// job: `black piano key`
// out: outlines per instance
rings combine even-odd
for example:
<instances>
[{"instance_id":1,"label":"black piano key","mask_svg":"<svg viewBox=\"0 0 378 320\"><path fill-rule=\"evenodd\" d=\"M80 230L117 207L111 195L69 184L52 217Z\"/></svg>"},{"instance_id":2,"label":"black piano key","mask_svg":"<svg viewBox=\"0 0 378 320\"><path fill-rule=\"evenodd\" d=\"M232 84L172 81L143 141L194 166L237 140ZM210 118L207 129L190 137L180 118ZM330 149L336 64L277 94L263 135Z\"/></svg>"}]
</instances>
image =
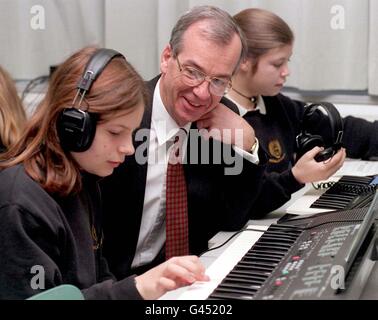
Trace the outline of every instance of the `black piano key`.
<instances>
[{"instance_id":1,"label":"black piano key","mask_svg":"<svg viewBox=\"0 0 378 320\"><path fill-rule=\"evenodd\" d=\"M289 250L290 248L291 247L284 246L281 244L274 245L270 244L260 243L255 243L254 248L255 249L263 249L268 251L270 250L273 252L285 252Z\"/></svg>"},{"instance_id":2,"label":"black piano key","mask_svg":"<svg viewBox=\"0 0 378 320\"><path fill-rule=\"evenodd\" d=\"M346 204L347 206L349 202L345 203L341 203L336 201L324 201L320 200L315 202L311 205L311 208L316 208L335 209L345 208Z\"/></svg>"},{"instance_id":3,"label":"black piano key","mask_svg":"<svg viewBox=\"0 0 378 320\"><path fill-rule=\"evenodd\" d=\"M239 263L236 270L248 270L252 272L255 271L263 271L269 273L273 270L272 269L271 267L261 266L255 265L247 266L240 264Z\"/></svg>"},{"instance_id":4,"label":"black piano key","mask_svg":"<svg viewBox=\"0 0 378 320\"><path fill-rule=\"evenodd\" d=\"M255 260L249 261L242 259L239 263L240 266L247 266L264 267L274 269L275 266L277 266L277 263L268 263Z\"/></svg>"},{"instance_id":5,"label":"black piano key","mask_svg":"<svg viewBox=\"0 0 378 320\"><path fill-rule=\"evenodd\" d=\"M328 199L333 200L346 201L350 201L350 200L355 198L355 194L324 194L318 199Z\"/></svg>"},{"instance_id":6,"label":"black piano key","mask_svg":"<svg viewBox=\"0 0 378 320\"><path fill-rule=\"evenodd\" d=\"M314 208L318 208L331 209L336 209L334 210L340 209L344 209L342 208L346 207L339 204L325 203L321 203L319 204L315 204L310 207Z\"/></svg>"},{"instance_id":7,"label":"black piano key","mask_svg":"<svg viewBox=\"0 0 378 320\"><path fill-rule=\"evenodd\" d=\"M284 253L278 252L271 253L270 251L258 250L252 250L254 249L250 250L244 255L247 257L260 257L264 258L281 259L284 255Z\"/></svg>"},{"instance_id":8,"label":"black piano key","mask_svg":"<svg viewBox=\"0 0 378 320\"><path fill-rule=\"evenodd\" d=\"M261 253L259 252L270 255L274 257L281 257L281 258L285 256L287 251L288 250L282 251L284 250L279 251L275 251L265 248L256 246L256 243L255 246L253 248L253 253ZM247 255L250 255L250 253L247 253Z\"/></svg>"},{"instance_id":9,"label":"black piano key","mask_svg":"<svg viewBox=\"0 0 378 320\"><path fill-rule=\"evenodd\" d=\"M222 285L222 283L221 283L216 290L218 291L216 292L224 292L241 294L250 295L254 294L259 290L252 288L245 288L236 286L234 287L230 287Z\"/></svg>"},{"instance_id":10,"label":"black piano key","mask_svg":"<svg viewBox=\"0 0 378 320\"><path fill-rule=\"evenodd\" d=\"M258 276L258 275L267 277L268 276L270 275L270 271L267 271L260 268L258 269L254 268L254 269L245 269L238 268L238 266L237 264L231 272L234 274L246 275L250 275L252 274Z\"/></svg>"},{"instance_id":11,"label":"black piano key","mask_svg":"<svg viewBox=\"0 0 378 320\"><path fill-rule=\"evenodd\" d=\"M233 273L232 271L225 277L228 279L236 279L248 281L253 281L261 283L261 282L265 281L267 277L266 275L256 274L251 273L249 274L245 274Z\"/></svg>"},{"instance_id":12,"label":"black piano key","mask_svg":"<svg viewBox=\"0 0 378 320\"><path fill-rule=\"evenodd\" d=\"M219 286L219 288L228 288L232 290L244 290L249 293L254 293L260 289L262 287L259 285L251 285L246 283L238 282L231 282L231 283L223 281Z\"/></svg>"},{"instance_id":13,"label":"black piano key","mask_svg":"<svg viewBox=\"0 0 378 320\"><path fill-rule=\"evenodd\" d=\"M291 247L292 243L278 242L272 241L268 239L263 239L265 240L261 242L265 245L268 246L270 246L280 248L286 249Z\"/></svg>"},{"instance_id":14,"label":"black piano key","mask_svg":"<svg viewBox=\"0 0 378 320\"><path fill-rule=\"evenodd\" d=\"M280 258L272 257L261 256L254 254L250 254L252 255L245 255L243 259L244 260L248 261L253 260L264 261L268 263L270 262L273 263L277 263L282 260Z\"/></svg>"},{"instance_id":15,"label":"black piano key","mask_svg":"<svg viewBox=\"0 0 378 320\"><path fill-rule=\"evenodd\" d=\"M355 183L368 184L371 182L372 178L373 177L355 176L348 176L346 175L341 178L340 179L338 182L343 183L350 183L354 182Z\"/></svg>"},{"instance_id":16,"label":"black piano key","mask_svg":"<svg viewBox=\"0 0 378 320\"><path fill-rule=\"evenodd\" d=\"M284 231L288 230L294 232L302 230L296 226L286 225L273 225L272 224L270 232L271 231L275 231L276 230L280 231Z\"/></svg>"},{"instance_id":17,"label":"black piano key","mask_svg":"<svg viewBox=\"0 0 378 320\"><path fill-rule=\"evenodd\" d=\"M211 294L209 298L210 300L215 299L219 299L236 300L251 300L253 299L253 295L237 294L225 292L219 292L216 290Z\"/></svg>"},{"instance_id":18,"label":"black piano key","mask_svg":"<svg viewBox=\"0 0 378 320\"><path fill-rule=\"evenodd\" d=\"M267 233L267 235L285 235L291 237L298 237L299 234L303 231L300 227L296 226L295 225L296 229L281 229L274 228ZM279 227L288 226L286 225L282 225Z\"/></svg>"},{"instance_id":19,"label":"black piano key","mask_svg":"<svg viewBox=\"0 0 378 320\"><path fill-rule=\"evenodd\" d=\"M274 234L270 233L263 236L261 236L259 240L264 241L264 239L269 239L271 238L276 239L280 238L282 239L286 239L287 242L295 242L298 236L296 235L283 235L279 233Z\"/></svg>"},{"instance_id":20,"label":"black piano key","mask_svg":"<svg viewBox=\"0 0 378 320\"><path fill-rule=\"evenodd\" d=\"M258 255L253 252L250 254L246 254L243 258L244 260L249 261L259 261L267 263L276 263L281 260L281 257L265 256Z\"/></svg>"},{"instance_id":21,"label":"black piano key","mask_svg":"<svg viewBox=\"0 0 378 320\"><path fill-rule=\"evenodd\" d=\"M341 203L341 204L337 202L329 202L319 201L313 205L313 208L343 208L349 203Z\"/></svg>"},{"instance_id":22,"label":"black piano key","mask_svg":"<svg viewBox=\"0 0 378 320\"><path fill-rule=\"evenodd\" d=\"M301 231L301 229L296 226L284 225L272 225L266 232L270 234L290 234L294 235Z\"/></svg>"},{"instance_id":23,"label":"black piano key","mask_svg":"<svg viewBox=\"0 0 378 320\"><path fill-rule=\"evenodd\" d=\"M335 201L319 201L314 204L314 208L316 206L321 206L333 208L344 208L350 202L343 203Z\"/></svg>"},{"instance_id":24,"label":"black piano key","mask_svg":"<svg viewBox=\"0 0 378 320\"><path fill-rule=\"evenodd\" d=\"M295 240L293 240L293 238L279 236L273 235L265 235L267 236L262 236L261 239L263 241L267 240L277 242L289 243L291 244L295 242Z\"/></svg>"},{"instance_id":25,"label":"black piano key","mask_svg":"<svg viewBox=\"0 0 378 320\"><path fill-rule=\"evenodd\" d=\"M259 270L251 271L245 270L241 270L237 269L237 265L235 265L234 269L230 271L229 275L231 275L237 277L249 277L257 279L266 279L267 275L268 277L270 273L265 271Z\"/></svg>"},{"instance_id":26,"label":"black piano key","mask_svg":"<svg viewBox=\"0 0 378 320\"><path fill-rule=\"evenodd\" d=\"M322 197L315 201L314 203L320 204L323 203L337 203L342 205L346 205L348 204L355 199L355 196L351 197L353 198L347 199L341 199L337 197L331 198L322 198Z\"/></svg>"}]
</instances>

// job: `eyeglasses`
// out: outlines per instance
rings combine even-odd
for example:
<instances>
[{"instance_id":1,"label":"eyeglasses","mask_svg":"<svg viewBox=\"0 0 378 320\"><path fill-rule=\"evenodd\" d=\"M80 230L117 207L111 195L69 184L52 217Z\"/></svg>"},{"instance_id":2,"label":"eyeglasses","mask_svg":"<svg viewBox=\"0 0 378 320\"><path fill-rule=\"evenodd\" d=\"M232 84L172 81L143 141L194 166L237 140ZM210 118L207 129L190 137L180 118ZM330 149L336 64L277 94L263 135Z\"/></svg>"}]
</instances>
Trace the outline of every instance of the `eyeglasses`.
<instances>
[{"instance_id":1,"label":"eyeglasses","mask_svg":"<svg viewBox=\"0 0 378 320\"><path fill-rule=\"evenodd\" d=\"M204 81L208 81L210 83L209 90L211 94L218 96L222 96L230 90L232 86L231 79L226 77L222 78L223 77L211 77L207 75L201 71L193 67L187 66L182 66L179 61L178 57L176 57L177 62L179 70L181 73L183 82L187 85L193 87L201 85Z\"/></svg>"}]
</instances>

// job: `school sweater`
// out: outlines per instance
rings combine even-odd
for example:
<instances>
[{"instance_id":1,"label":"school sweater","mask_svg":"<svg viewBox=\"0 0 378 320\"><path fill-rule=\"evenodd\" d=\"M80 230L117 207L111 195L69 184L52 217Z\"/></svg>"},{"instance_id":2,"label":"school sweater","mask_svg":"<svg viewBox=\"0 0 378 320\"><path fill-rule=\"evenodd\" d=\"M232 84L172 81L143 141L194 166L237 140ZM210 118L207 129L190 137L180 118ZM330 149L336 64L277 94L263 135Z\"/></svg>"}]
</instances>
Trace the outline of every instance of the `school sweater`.
<instances>
[{"instance_id":1,"label":"school sweater","mask_svg":"<svg viewBox=\"0 0 378 320\"><path fill-rule=\"evenodd\" d=\"M296 144L296 137L301 133L302 127L302 121L305 103L290 98L281 94L272 97L262 96L267 113L263 114L258 111L249 111L243 116L254 129L260 145L267 155L268 161L259 196L254 204L251 214L252 218L262 217L261 216L278 208L290 200L291 194L301 189L304 185L297 182L292 173L291 169L295 162ZM364 160L378 160L378 121L372 122L351 116L343 117L344 132L342 142L346 150L347 156L351 158L360 158ZM333 143L329 130L323 130L322 135L328 145Z\"/></svg>"},{"instance_id":2,"label":"school sweater","mask_svg":"<svg viewBox=\"0 0 378 320\"><path fill-rule=\"evenodd\" d=\"M0 171L0 299L25 299L42 291L63 284L71 284L81 289L85 299L142 299L136 288L134 275L117 282L114 277L109 271L101 252L101 247L95 251L91 228L93 224L99 239L101 234L101 219L99 191L97 184L98 177L87 174L83 174L83 187L80 193L64 198L50 195L35 181L28 176L22 164Z\"/></svg>"}]
</instances>

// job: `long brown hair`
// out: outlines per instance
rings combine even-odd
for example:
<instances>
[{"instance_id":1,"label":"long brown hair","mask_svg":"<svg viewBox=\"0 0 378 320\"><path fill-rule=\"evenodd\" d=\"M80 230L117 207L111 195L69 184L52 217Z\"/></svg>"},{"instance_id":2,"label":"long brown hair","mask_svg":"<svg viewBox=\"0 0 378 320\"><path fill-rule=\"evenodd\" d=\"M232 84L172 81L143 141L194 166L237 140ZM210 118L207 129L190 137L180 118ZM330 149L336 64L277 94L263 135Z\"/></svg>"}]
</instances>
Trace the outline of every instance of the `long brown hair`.
<instances>
[{"instance_id":1,"label":"long brown hair","mask_svg":"<svg viewBox=\"0 0 378 320\"><path fill-rule=\"evenodd\" d=\"M8 150L20 137L23 131L26 120L26 114L24 108L20 99L17 93L15 84L13 80L6 70L0 67L0 143Z\"/></svg>"},{"instance_id":2,"label":"long brown hair","mask_svg":"<svg viewBox=\"0 0 378 320\"><path fill-rule=\"evenodd\" d=\"M77 91L76 87L79 80L89 59L98 48L86 47L75 53L59 66L52 77L45 97L28 123L26 129L19 142L1 158L5 161L0 163L0 169L23 163L27 173L49 193L55 193L64 196L81 189L81 185L79 167L69 153L62 150L57 132L57 121L63 109L71 106L75 95ZM121 57L116 57L110 61L103 71L98 77L90 90L86 95L83 103L89 112L97 114L98 122L106 121L122 112L129 112L142 101L146 101L146 90L143 80L131 65Z\"/></svg>"},{"instance_id":3,"label":"long brown hair","mask_svg":"<svg viewBox=\"0 0 378 320\"><path fill-rule=\"evenodd\" d=\"M256 68L259 58L270 50L285 45L291 45L294 41L294 35L291 29L285 21L274 13L263 9L254 8L250 8L241 11L233 17L236 22L243 32L246 38L248 50L247 57L252 59L254 67Z\"/></svg>"}]
</instances>

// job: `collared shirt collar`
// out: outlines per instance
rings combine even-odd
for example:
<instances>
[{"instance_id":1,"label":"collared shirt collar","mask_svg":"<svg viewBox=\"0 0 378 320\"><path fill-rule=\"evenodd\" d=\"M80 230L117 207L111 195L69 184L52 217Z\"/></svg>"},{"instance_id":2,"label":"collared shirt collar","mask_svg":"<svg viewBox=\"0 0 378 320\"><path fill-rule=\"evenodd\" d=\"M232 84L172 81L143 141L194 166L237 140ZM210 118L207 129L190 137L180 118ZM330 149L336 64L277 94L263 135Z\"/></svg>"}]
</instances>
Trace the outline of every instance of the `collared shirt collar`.
<instances>
[{"instance_id":1,"label":"collared shirt collar","mask_svg":"<svg viewBox=\"0 0 378 320\"><path fill-rule=\"evenodd\" d=\"M262 96L258 96L257 99L256 104L256 108L252 111L259 111L261 114L266 115L266 107L263 99ZM249 110L246 109L241 105L234 100L228 95L225 96L234 103L235 103L239 110L239 112L240 116L244 116Z\"/></svg>"},{"instance_id":2,"label":"collared shirt collar","mask_svg":"<svg viewBox=\"0 0 378 320\"><path fill-rule=\"evenodd\" d=\"M153 103L154 107L152 111L152 128L155 130L158 143L159 146L163 145L173 138L177 134L181 127L177 124L175 120L171 117L163 103L160 92L160 78L154 90ZM182 128L189 132L191 122L182 127Z\"/></svg>"}]
</instances>

